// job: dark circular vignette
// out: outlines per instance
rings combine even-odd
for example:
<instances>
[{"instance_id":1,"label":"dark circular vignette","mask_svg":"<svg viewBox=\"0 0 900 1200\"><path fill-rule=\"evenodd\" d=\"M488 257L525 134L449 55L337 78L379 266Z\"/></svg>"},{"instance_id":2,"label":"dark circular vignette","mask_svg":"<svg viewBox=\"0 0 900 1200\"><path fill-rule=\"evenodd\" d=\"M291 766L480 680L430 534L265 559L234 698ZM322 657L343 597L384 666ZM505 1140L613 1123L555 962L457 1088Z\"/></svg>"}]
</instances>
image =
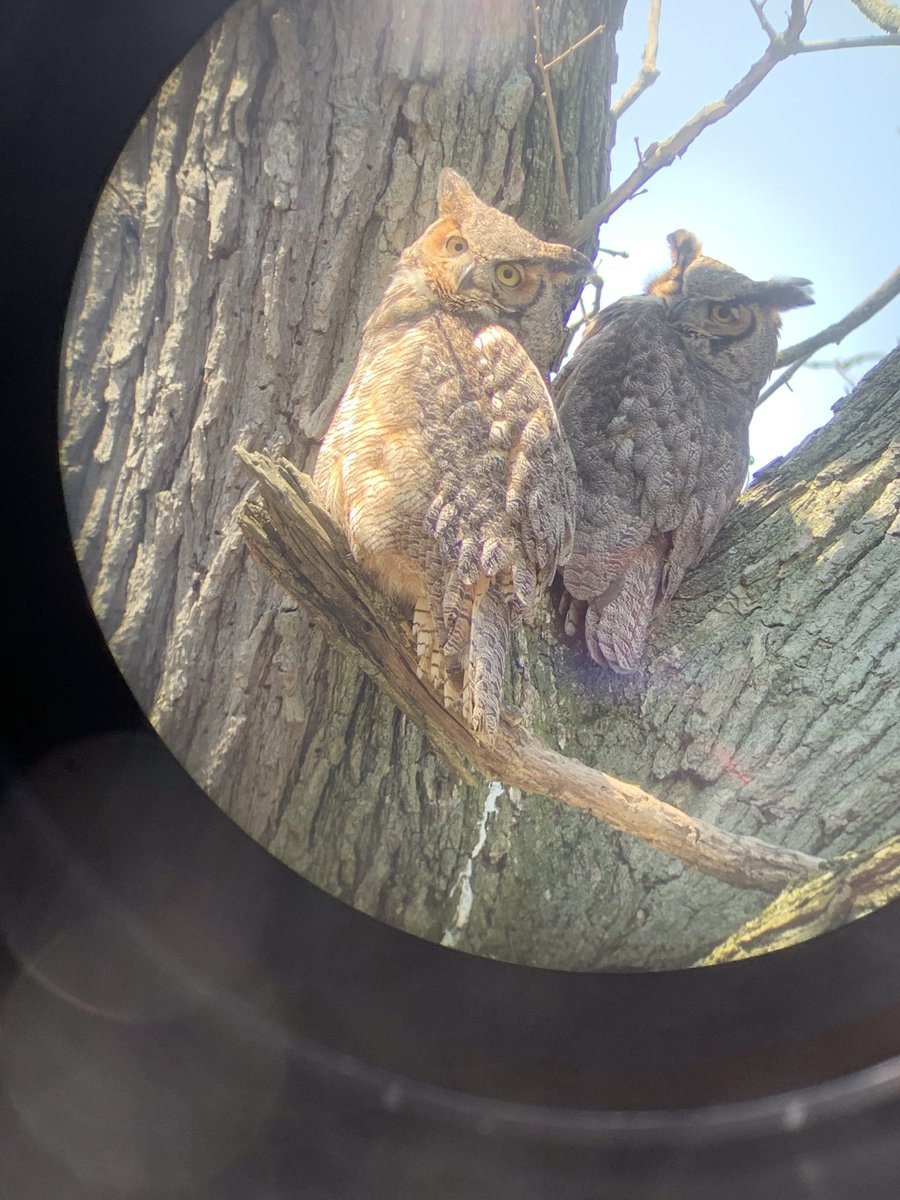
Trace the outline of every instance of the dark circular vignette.
<instances>
[{"instance_id":1,"label":"dark circular vignette","mask_svg":"<svg viewBox=\"0 0 900 1200\"><path fill-rule=\"evenodd\" d=\"M56 414L60 345L70 285L99 191L132 128L167 74L226 7L222 0L93 0L61 6L38 0L6 16L0 66L7 91L2 134L11 183L2 196L5 396L2 476L6 499L3 673L8 699L2 743L6 782L0 830L0 927L4 940L0 1192L20 1196L391 1197L616 1197L895 1196L900 1175L900 973L897 905L796 949L713 970L626 976L577 975L493 963L434 946L374 922L307 884L246 837L202 794L153 734L117 671L88 605L70 542L57 467Z\"/></svg>"}]
</instances>

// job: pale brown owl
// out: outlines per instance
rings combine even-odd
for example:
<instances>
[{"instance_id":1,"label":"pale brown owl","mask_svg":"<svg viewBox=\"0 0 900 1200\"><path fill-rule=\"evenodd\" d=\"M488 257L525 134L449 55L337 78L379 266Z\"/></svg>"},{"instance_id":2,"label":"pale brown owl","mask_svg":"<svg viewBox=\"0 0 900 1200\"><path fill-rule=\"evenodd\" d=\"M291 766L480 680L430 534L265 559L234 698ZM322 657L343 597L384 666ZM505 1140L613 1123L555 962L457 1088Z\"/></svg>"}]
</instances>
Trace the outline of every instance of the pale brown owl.
<instances>
[{"instance_id":1,"label":"pale brown owl","mask_svg":"<svg viewBox=\"0 0 900 1200\"><path fill-rule=\"evenodd\" d=\"M565 627L571 635L582 629L591 657L624 674L638 669L654 610L674 595L688 570L705 555L742 488L749 466L748 428L761 388L774 366L781 311L811 303L807 280L792 278L757 282L702 254L698 240L681 229L669 236L673 266L649 285L647 295L622 299L600 313L555 383L554 396L578 469L576 530L573 550L562 576L569 603Z\"/></svg>"},{"instance_id":2,"label":"pale brown owl","mask_svg":"<svg viewBox=\"0 0 900 1200\"><path fill-rule=\"evenodd\" d=\"M473 730L491 740L498 729L501 687L511 628L520 622L572 547L575 471L543 376L560 350L565 317L591 264L573 249L540 241L506 215L480 201L462 177L447 168L439 180L439 219L403 252L381 301L367 322L355 370L321 447L314 474L328 508L347 536L353 555L379 588L391 596L412 620L420 673L442 691L447 704L459 703Z\"/></svg>"}]
</instances>

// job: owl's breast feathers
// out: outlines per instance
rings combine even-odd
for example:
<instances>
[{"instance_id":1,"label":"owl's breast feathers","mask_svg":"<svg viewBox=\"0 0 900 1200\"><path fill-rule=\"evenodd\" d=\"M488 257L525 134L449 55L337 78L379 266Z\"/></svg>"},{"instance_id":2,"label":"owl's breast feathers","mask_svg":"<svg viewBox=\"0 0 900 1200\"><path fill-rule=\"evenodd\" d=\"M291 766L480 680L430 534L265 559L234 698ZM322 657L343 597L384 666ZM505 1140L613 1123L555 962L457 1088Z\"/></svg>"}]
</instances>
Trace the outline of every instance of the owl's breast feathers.
<instances>
[{"instance_id":1,"label":"owl's breast feathers","mask_svg":"<svg viewBox=\"0 0 900 1200\"><path fill-rule=\"evenodd\" d=\"M543 583L552 578L557 564L567 558L573 542L574 464L542 376L512 334L498 325L490 325L473 334L465 323L440 313L433 318L434 336L430 338L422 363L428 383L422 398L426 451L435 468L435 490L425 518L444 557L464 576L476 570L492 576L519 561ZM531 603L532 584L518 597L525 608Z\"/></svg>"},{"instance_id":2,"label":"owl's breast feathers","mask_svg":"<svg viewBox=\"0 0 900 1200\"><path fill-rule=\"evenodd\" d=\"M617 518L624 519L623 506L652 533L671 533L682 523L690 500L705 477L714 476L731 490L742 485L748 462L745 408L730 388L725 395L706 366L693 362L668 320L665 302L655 297L629 297L605 310L555 383L554 392L562 426L570 442L578 468L580 500L591 510L592 501L603 505L604 493L614 497Z\"/></svg>"}]
</instances>

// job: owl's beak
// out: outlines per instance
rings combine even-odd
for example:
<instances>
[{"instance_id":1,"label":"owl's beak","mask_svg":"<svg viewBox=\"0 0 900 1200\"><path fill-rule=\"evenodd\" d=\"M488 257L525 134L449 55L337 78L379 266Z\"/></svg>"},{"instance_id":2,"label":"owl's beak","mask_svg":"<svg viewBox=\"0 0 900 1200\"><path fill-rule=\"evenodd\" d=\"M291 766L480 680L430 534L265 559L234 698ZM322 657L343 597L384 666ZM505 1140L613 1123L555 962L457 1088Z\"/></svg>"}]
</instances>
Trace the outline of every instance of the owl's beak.
<instances>
[{"instance_id":1,"label":"owl's beak","mask_svg":"<svg viewBox=\"0 0 900 1200\"><path fill-rule=\"evenodd\" d=\"M457 282L457 287L461 290L471 286L473 281L474 263L468 263L459 276Z\"/></svg>"}]
</instances>

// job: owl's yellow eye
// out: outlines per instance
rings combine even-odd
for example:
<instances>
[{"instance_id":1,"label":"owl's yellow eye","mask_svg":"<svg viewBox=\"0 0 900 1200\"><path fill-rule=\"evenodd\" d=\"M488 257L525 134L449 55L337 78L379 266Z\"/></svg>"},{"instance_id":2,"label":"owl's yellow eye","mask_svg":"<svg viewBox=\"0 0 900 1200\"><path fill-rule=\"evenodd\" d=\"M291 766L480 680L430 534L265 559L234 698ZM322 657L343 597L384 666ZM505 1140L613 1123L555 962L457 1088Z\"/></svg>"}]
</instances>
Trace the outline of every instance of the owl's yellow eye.
<instances>
[{"instance_id":1,"label":"owl's yellow eye","mask_svg":"<svg viewBox=\"0 0 900 1200\"><path fill-rule=\"evenodd\" d=\"M468 242L458 234L452 234L447 239L445 243L445 248L448 253L454 256L458 256L464 253L468 250Z\"/></svg>"},{"instance_id":2,"label":"owl's yellow eye","mask_svg":"<svg viewBox=\"0 0 900 1200\"><path fill-rule=\"evenodd\" d=\"M721 323L731 323L737 320L737 314L733 305L727 304L713 304L710 309L710 316L715 320Z\"/></svg>"},{"instance_id":3,"label":"owl's yellow eye","mask_svg":"<svg viewBox=\"0 0 900 1200\"><path fill-rule=\"evenodd\" d=\"M521 283L524 276L520 268L511 263L499 263L495 269L495 277L503 286L511 288L517 286Z\"/></svg>"}]
</instances>

